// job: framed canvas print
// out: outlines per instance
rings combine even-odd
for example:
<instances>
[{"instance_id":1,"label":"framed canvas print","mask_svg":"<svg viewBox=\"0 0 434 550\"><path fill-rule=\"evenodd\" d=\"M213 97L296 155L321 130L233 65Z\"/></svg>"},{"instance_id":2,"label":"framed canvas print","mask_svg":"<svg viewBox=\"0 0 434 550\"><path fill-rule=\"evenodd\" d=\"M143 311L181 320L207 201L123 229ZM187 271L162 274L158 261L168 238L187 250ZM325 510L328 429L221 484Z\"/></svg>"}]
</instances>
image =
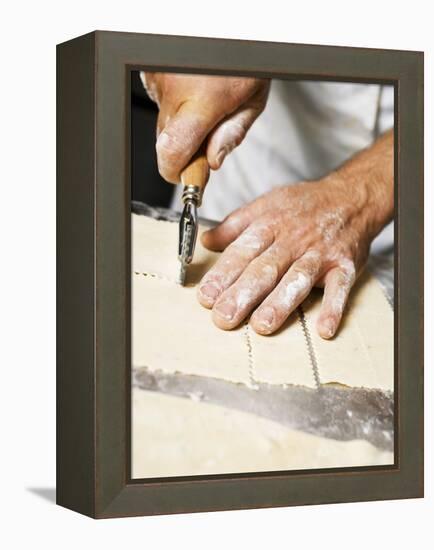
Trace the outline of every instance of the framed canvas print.
<instances>
[{"instance_id":1,"label":"framed canvas print","mask_svg":"<svg viewBox=\"0 0 434 550\"><path fill-rule=\"evenodd\" d=\"M261 507L421 497L423 488L423 53L413 52L179 37L96 31L57 46L58 244L57 503L95 518Z\"/></svg>"}]
</instances>

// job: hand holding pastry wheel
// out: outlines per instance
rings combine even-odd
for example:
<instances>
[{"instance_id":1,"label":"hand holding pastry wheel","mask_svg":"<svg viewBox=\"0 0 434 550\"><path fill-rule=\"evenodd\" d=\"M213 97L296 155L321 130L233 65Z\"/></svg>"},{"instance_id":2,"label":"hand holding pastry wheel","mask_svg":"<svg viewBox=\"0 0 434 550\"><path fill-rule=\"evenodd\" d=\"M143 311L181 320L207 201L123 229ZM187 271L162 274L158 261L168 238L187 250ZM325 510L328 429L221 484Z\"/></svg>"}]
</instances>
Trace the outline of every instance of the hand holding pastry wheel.
<instances>
[{"instance_id":1,"label":"hand holding pastry wheel","mask_svg":"<svg viewBox=\"0 0 434 550\"><path fill-rule=\"evenodd\" d=\"M185 285L186 273L186 267L192 261L197 237L198 230L197 209L201 204L204 191L209 178L209 165L205 154L202 149L191 159L188 165L181 174L181 181L184 187L182 198L184 203L184 207L179 224L179 234L178 257L181 263L178 281L181 285Z\"/></svg>"}]
</instances>

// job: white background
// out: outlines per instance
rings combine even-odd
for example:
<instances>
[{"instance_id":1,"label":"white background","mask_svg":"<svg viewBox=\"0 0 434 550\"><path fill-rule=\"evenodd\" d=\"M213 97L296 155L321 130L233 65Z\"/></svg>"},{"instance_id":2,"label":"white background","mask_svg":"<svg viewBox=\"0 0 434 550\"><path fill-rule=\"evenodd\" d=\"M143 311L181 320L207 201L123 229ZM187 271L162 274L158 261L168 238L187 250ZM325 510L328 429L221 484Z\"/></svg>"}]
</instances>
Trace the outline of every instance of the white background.
<instances>
[{"instance_id":1,"label":"white background","mask_svg":"<svg viewBox=\"0 0 434 550\"><path fill-rule=\"evenodd\" d=\"M330 548L381 548L391 544L401 547L433 548L433 375L433 338L427 338L426 373L426 498L421 500L352 504L95 521L53 505L55 477L55 44L96 29L294 42L418 50L425 50L426 118L426 281L433 281L433 218L432 214L433 138L433 20L428 1L397 2L361 1L278 2L273 0L240 2L221 0L217 2L169 1L51 1L41 1L3 3L1 22L1 161L0 212L1 234L1 399L1 515L0 544L5 548L30 547L34 548L119 547L135 543L146 548L270 548L275 547ZM432 285L426 284L426 324L432 334Z\"/></svg>"}]
</instances>

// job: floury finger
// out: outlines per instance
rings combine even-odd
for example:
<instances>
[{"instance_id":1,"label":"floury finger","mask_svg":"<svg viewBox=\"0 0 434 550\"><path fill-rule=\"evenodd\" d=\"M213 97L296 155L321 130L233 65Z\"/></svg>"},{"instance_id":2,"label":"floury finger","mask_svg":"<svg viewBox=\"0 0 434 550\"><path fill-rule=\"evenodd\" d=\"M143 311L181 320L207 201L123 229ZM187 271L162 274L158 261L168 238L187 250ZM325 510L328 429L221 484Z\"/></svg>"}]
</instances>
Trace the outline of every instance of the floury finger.
<instances>
[{"instance_id":1,"label":"floury finger","mask_svg":"<svg viewBox=\"0 0 434 550\"><path fill-rule=\"evenodd\" d=\"M333 269L328 272L325 277L325 285L324 294L319 317L317 323L317 329L320 336L326 339L332 338L335 334L340 324L350 291L355 281L356 276L355 265L349 260L344 261L340 266Z\"/></svg>"},{"instance_id":2,"label":"floury finger","mask_svg":"<svg viewBox=\"0 0 434 550\"><path fill-rule=\"evenodd\" d=\"M304 256L295 262L284 276L275 289L252 315L250 323L256 332L265 335L273 333L281 326L300 303L307 297L320 275L321 268L322 264L320 254L315 251L308 251Z\"/></svg>"},{"instance_id":3,"label":"floury finger","mask_svg":"<svg viewBox=\"0 0 434 550\"><path fill-rule=\"evenodd\" d=\"M251 226L242 233L225 251L221 256L213 268L205 275L200 284L198 290L198 298L201 304L207 307L212 307L221 294L235 282L249 264L273 243L273 233L266 227L260 227Z\"/></svg>"}]
</instances>

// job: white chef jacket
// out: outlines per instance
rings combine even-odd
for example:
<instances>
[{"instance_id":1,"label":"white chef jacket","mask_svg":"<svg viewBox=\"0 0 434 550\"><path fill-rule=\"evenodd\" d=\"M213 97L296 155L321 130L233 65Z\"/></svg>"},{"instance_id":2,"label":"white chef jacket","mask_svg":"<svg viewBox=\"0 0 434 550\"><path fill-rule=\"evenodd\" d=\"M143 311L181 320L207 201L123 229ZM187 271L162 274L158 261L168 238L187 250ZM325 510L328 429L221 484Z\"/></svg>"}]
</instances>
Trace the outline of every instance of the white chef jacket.
<instances>
[{"instance_id":1,"label":"white chef jacket","mask_svg":"<svg viewBox=\"0 0 434 550\"><path fill-rule=\"evenodd\" d=\"M219 171L212 172L200 211L200 216L213 220L219 221L232 211L277 186L292 184L300 181L321 178L340 165L358 151L370 145L381 134L394 126L394 95L392 86L369 84L274 80L271 85L269 97L264 111L253 124L241 145L228 155ZM377 253L385 253L393 249L393 223L390 223L374 241L371 250ZM182 187L177 185L172 205L175 210L182 209L181 197Z\"/></svg>"}]
</instances>

